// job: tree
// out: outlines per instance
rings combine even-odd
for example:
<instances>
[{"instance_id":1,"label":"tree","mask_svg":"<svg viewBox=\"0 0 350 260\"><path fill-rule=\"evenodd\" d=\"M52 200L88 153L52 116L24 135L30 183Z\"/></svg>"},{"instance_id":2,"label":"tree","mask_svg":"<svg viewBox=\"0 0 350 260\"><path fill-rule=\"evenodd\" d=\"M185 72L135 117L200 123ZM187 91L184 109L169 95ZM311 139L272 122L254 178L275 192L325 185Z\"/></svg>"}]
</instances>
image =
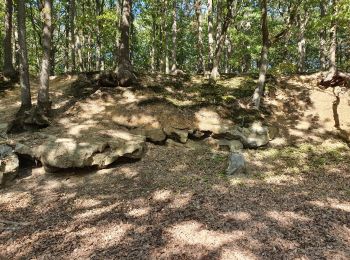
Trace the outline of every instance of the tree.
<instances>
[{"instance_id":1,"label":"tree","mask_svg":"<svg viewBox=\"0 0 350 260\"><path fill-rule=\"evenodd\" d=\"M172 34L172 44L173 42L172 51L172 62L171 73L174 74L176 73L177 67L177 60L176 62L177 56L177 17L177 9L176 0L173 0L173 15Z\"/></svg>"},{"instance_id":2,"label":"tree","mask_svg":"<svg viewBox=\"0 0 350 260\"><path fill-rule=\"evenodd\" d=\"M336 53L337 49L337 17L338 13L337 2L336 0L332 0L332 14L333 12L332 19L330 33L331 43L329 51L329 71L327 76L325 80L331 80L337 73Z\"/></svg>"},{"instance_id":3,"label":"tree","mask_svg":"<svg viewBox=\"0 0 350 260\"><path fill-rule=\"evenodd\" d=\"M43 33L42 37L43 51L43 55L41 68L40 79L40 85L38 93L38 103L37 103L39 111L44 114L48 114L51 106L49 96L49 84L50 66L51 54L50 56L52 45L52 0L45 0L42 10L43 21Z\"/></svg>"},{"instance_id":4,"label":"tree","mask_svg":"<svg viewBox=\"0 0 350 260\"><path fill-rule=\"evenodd\" d=\"M3 71L5 76L13 77L15 70L14 72L13 62L12 64L13 59L12 44L12 20L13 8L13 4L12 0L6 0L5 17L5 35L3 43L4 53L4 66Z\"/></svg>"},{"instance_id":5,"label":"tree","mask_svg":"<svg viewBox=\"0 0 350 260\"><path fill-rule=\"evenodd\" d=\"M203 38L202 33L203 35L202 20L202 4L201 0L196 0L195 5L196 14L197 26L197 31L198 45L197 43L198 51L198 63L197 72L200 73L204 73L205 71L205 61L203 55L203 48L204 50L203 43Z\"/></svg>"},{"instance_id":6,"label":"tree","mask_svg":"<svg viewBox=\"0 0 350 260\"><path fill-rule=\"evenodd\" d=\"M20 111L23 112L30 110L32 106L31 97L29 77L28 55L27 54L26 31L26 25L25 21L26 15L25 0L18 0L17 7L18 36L19 48L19 70L20 74L21 96L21 107Z\"/></svg>"},{"instance_id":7,"label":"tree","mask_svg":"<svg viewBox=\"0 0 350 260\"><path fill-rule=\"evenodd\" d=\"M119 56L117 75L120 86L125 86L131 84L136 78L133 72L132 65L130 59L130 41L129 37L130 27L130 17L132 4L132 0L124 0L122 8L122 16L120 26L120 33Z\"/></svg>"}]
</instances>

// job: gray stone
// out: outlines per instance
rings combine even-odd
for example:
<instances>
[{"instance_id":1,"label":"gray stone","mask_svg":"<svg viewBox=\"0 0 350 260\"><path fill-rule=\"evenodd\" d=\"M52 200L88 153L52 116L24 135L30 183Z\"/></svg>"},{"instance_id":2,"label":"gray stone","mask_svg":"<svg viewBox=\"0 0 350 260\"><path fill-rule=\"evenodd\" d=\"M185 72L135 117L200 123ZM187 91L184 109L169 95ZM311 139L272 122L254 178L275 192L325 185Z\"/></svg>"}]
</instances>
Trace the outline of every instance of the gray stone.
<instances>
[{"instance_id":1,"label":"gray stone","mask_svg":"<svg viewBox=\"0 0 350 260\"><path fill-rule=\"evenodd\" d=\"M166 137L166 135L162 129L156 128L149 129L137 128L138 129L131 130L131 133L138 135L145 136L148 141L156 143L161 143L165 141Z\"/></svg>"},{"instance_id":2,"label":"gray stone","mask_svg":"<svg viewBox=\"0 0 350 260\"><path fill-rule=\"evenodd\" d=\"M241 153L235 152L233 153L231 153L229 157L229 163L226 172L229 175L240 174L245 173L246 169L245 159L243 155Z\"/></svg>"},{"instance_id":3,"label":"gray stone","mask_svg":"<svg viewBox=\"0 0 350 260\"><path fill-rule=\"evenodd\" d=\"M19 160L16 154L14 153L12 148L6 145L0 145L0 184L1 186L5 184L9 181L15 179L18 173L18 171L17 173L19 166Z\"/></svg>"},{"instance_id":4,"label":"gray stone","mask_svg":"<svg viewBox=\"0 0 350 260\"><path fill-rule=\"evenodd\" d=\"M18 144L15 149L16 153L29 156L40 161L46 169L55 169L80 168L94 166L101 168L107 167L121 157L136 159L141 158L145 149L145 138L137 135L133 135L129 133L124 133L116 137L102 135L89 137L84 140L70 137L54 138L49 138L40 145L31 147L24 144Z\"/></svg>"},{"instance_id":5,"label":"gray stone","mask_svg":"<svg viewBox=\"0 0 350 260\"><path fill-rule=\"evenodd\" d=\"M181 143L186 143L188 139L188 130L184 129L179 129L171 127L165 127L164 130L165 134L170 138Z\"/></svg>"}]
</instances>

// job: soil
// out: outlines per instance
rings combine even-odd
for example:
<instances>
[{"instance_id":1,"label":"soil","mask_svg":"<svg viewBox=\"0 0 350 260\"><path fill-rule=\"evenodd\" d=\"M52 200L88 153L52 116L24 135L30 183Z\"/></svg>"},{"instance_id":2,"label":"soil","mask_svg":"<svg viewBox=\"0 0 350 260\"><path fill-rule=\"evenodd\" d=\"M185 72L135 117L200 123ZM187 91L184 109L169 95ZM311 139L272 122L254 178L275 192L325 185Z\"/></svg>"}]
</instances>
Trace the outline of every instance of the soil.
<instances>
[{"instance_id":1,"label":"soil","mask_svg":"<svg viewBox=\"0 0 350 260\"><path fill-rule=\"evenodd\" d=\"M262 114L249 109L249 98L254 88L254 77L224 77L215 88L209 87L203 78L179 79L175 77L141 77L139 86L125 88L100 88L85 96L73 95L72 90L76 76L60 76L51 80L54 114L51 127L39 131L44 134L57 135L87 136L102 130L118 127L129 129L140 126L154 127L169 125L176 127L197 127L196 113L205 110L215 114L219 121L243 125L258 118L281 129L278 136L267 148L243 151L248 163L247 173L239 176L225 176L228 153L213 150L202 141L190 141L186 144L156 145L149 143L145 157L135 162L121 161L104 170L82 169L49 174L40 167L22 165L19 179L0 190L0 259L36 258L41 259L107 259L350 259L350 151L347 141L350 127L349 102L348 92L337 93L341 101L334 107L334 89L320 90L316 85L319 75L280 78L269 83ZM0 122L9 122L18 108L18 87L1 92ZM12 140L30 141L32 134L9 135ZM335 127L334 110L339 118L339 126Z\"/></svg>"}]
</instances>

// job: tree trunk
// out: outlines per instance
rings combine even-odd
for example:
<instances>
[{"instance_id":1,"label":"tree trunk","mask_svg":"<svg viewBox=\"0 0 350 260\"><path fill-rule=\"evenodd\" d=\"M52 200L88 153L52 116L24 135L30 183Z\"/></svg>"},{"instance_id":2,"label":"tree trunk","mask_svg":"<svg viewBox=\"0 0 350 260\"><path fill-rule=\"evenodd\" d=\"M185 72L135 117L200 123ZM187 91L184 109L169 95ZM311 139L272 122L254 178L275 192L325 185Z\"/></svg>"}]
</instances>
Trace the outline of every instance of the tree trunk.
<instances>
[{"instance_id":1,"label":"tree trunk","mask_svg":"<svg viewBox=\"0 0 350 260\"><path fill-rule=\"evenodd\" d=\"M261 19L262 43L262 48L261 52L260 65L259 77L258 84L255 90L253 97L253 103L256 109L259 109L266 79L266 76L268 64L269 40L269 35L267 17L267 0L261 0L261 10L262 14Z\"/></svg>"},{"instance_id":2,"label":"tree trunk","mask_svg":"<svg viewBox=\"0 0 350 260\"><path fill-rule=\"evenodd\" d=\"M14 76L13 58L12 45L12 22L13 8L13 4L12 0L6 0L5 21L5 23L4 27L5 33L3 42L4 54L4 66L3 71L5 76L9 76L10 77Z\"/></svg>"},{"instance_id":3,"label":"tree trunk","mask_svg":"<svg viewBox=\"0 0 350 260\"><path fill-rule=\"evenodd\" d=\"M122 17L120 25L120 34L121 32L120 40L118 70L117 72L118 76L119 84L122 86L130 85L134 81L136 77L133 73L133 69L130 60L130 41L129 37L130 29L130 17L132 4L132 0L124 0L122 10Z\"/></svg>"},{"instance_id":4,"label":"tree trunk","mask_svg":"<svg viewBox=\"0 0 350 260\"><path fill-rule=\"evenodd\" d=\"M209 50L208 65L208 69L209 71L212 70L213 66L214 48L214 41L213 22L213 16L212 12L213 4L212 0L208 0L207 4L208 20L208 38Z\"/></svg>"},{"instance_id":5,"label":"tree trunk","mask_svg":"<svg viewBox=\"0 0 350 260\"><path fill-rule=\"evenodd\" d=\"M197 44L198 50L198 65L197 72L200 73L204 73L205 71L205 61L203 55L203 38L202 33L203 35L202 20L202 12L201 7L202 9L202 4L201 0L196 0L195 5L196 14L197 22L197 28L198 46Z\"/></svg>"},{"instance_id":6,"label":"tree trunk","mask_svg":"<svg viewBox=\"0 0 350 260\"><path fill-rule=\"evenodd\" d=\"M320 35L320 66L322 70L326 70L327 68L327 52L326 45L327 39L326 41L327 33L326 29L324 26L321 30ZM320 15L321 19L325 17L326 15L325 8L325 4L322 0L320 3Z\"/></svg>"},{"instance_id":7,"label":"tree trunk","mask_svg":"<svg viewBox=\"0 0 350 260\"><path fill-rule=\"evenodd\" d=\"M65 18L65 45L63 61L64 63L64 71L66 74L69 70L69 31L69 16L67 15ZM67 13L68 15L70 11L69 7L69 3L67 3L66 6L66 15Z\"/></svg>"},{"instance_id":8,"label":"tree trunk","mask_svg":"<svg viewBox=\"0 0 350 260\"><path fill-rule=\"evenodd\" d=\"M30 110L32 105L31 100L30 86L29 77L29 70L27 53L26 34L26 23L25 18L26 20L25 0L18 0L17 6L18 10L17 9L18 18L17 16L18 28L19 54L19 68L20 74L21 96L21 111L25 111Z\"/></svg>"},{"instance_id":9,"label":"tree trunk","mask_svg":"<svg viewBox=\"0 0 350 260\"><path fill-rule=\"evenodd\" d=\"M152 40L151 53L151 72L154 73L155 71L155 57L156 41L156 22L155 17L156 16L152 15Z\"/></svg>"},{"instance_id":10,"label":"tree trunk","mask_svg":"<svg viewBox=\"0 0 350 260\"><path fill-rule=\"evenodd\" d=\"M50 64L52 41L52 0L45 0L44 5L42 10L43 22L43 33L42 37L43 49L43 55L41 68L40 81L40 85L38 93L38 101L37 103L39 111L47 115L51 107L50 105L49 92L49 82Z\"/></svg>"},{"instance_id":11,"label":"tree trunk","mask_svg":"<svg viewBox=\"0 0 350 260\"><path fill-rule=\"evenodd\" d=\"M308 15L306 10L304 14L303 13L303 18L299 17L299 23L300 29L299 33L298 48L299 59L298 62L298 73L303 73L305 72L305 68L306 48L306 42L305 33L308 20Z\"/></svg>"},{"instance_id":12,"label":"tree trunk","mask_svg":"<svg viewBox=\"0 0 350 260\"><path fill-rule=\"evenodd\" d=\"M333 13L332 22L332 26L330 30L331 43L329 53L329 58L330 66L328 75L326 80L330 80L334 77L333 76L337 74L336 52L337 50L337 24L336 20L337 12L337 2L338 1L334 0L332 2Z\"/></svg>"},{"instance_id":13,"label":"tree trunk","mask_svg":"<svg viewBox=\"0 0 350 260\"><path fill-rule=\"evenodd\" d=\"M219 27L221 28L219 34L219 36L217 36L217 42L215 46L215 51L213 59L212 68L210 76L210 80L215 82L217 78L219 75L219 69L221 52L224 44L225 44L225 41L228 29L231 23L233 16L233 11L237 9L237 0L228 0L227 3L227 14L223 21L223 24Z\"/></svg>"},{"instance_id":14,"label":"tree trunk","mask_svg":"<svg viewBox=\"0 0 350 260\"><path fill-rule=\"evenodd\" d=\"M172 64L171 73L174 74L176 73L177 67L177 28L177 9L176 0L173 0L173 16L172 35L172 44L173 42L172 51Z\"/></svg>"},{"instance_id":15,"label":"tree trunk","mask_svg":"<svg viewBox=\"0 0 350 260\"><path fill-rule=\"evenodd\" d=\"M103 66L102 65L103 61L102 50L102 46L100 34L101 32L101 27L102 27L100 19L98 19L96 27L96 33L97 31L96 38L96 63L95 68L97 71L101 71ZM102 15L103 11L103 9L104 1L98 0L96 0L96 12L97 16L98 16Z\"/></svg>"},{"instance_id":16,"label":"tree trunk","mask_svg":"<svg viewBox=\"0 0 350 260\"><path fill-rule=\"evenodd\" d=\"M75 21L76 11L75 0L69 0L70 12L70 43L71 61L71 71L75 72L76 70L76 55L75 34Z\"/></svg>"}]
</instances>

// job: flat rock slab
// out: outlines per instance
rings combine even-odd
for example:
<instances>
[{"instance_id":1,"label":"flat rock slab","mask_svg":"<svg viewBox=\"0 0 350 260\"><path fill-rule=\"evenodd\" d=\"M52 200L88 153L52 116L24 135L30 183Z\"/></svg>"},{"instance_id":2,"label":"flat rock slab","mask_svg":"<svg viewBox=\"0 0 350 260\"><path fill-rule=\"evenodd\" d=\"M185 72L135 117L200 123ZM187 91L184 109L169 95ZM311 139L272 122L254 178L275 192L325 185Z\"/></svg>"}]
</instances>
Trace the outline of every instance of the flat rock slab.
<instances>
[{"instance_id":1,"label":"flat rock slab","mask_svg":"<svg viewBox=\"0 0 350 260\"><path fill-rule=\"evenodd\" d=\"M59 137L51 136L46 136L41 144L34 145L23 143L18 143L15 148L15 153L22 155L26 155L38 160L47 168L59 169L78 168L96 166L100 168L106 167L116 161L118 158L123 157L137 159L141 158L145 149L145 138L141 136L130 134L129 132L118 130L109 130L101 132L95 132L95 133L85 137L63 136Z\"/></svg>"}]
</instances>

